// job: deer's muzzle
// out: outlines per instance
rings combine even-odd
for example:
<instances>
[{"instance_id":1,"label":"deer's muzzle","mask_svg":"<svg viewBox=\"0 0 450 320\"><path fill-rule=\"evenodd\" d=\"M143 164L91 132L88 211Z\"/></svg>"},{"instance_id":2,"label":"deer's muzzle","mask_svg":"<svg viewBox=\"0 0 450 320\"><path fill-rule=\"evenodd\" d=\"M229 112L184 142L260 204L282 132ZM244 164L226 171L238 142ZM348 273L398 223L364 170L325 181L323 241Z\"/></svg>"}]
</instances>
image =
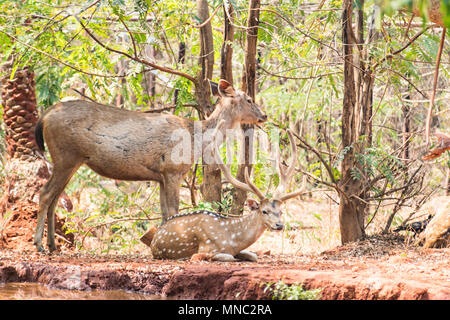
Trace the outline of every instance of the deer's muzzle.
<instances>
[{"instance_id":1,"label":"deer's muzzle","mask_svg":"<svg viewBox=\"0 0 450 320\"><path fill-rule=\"evenodd\" d=\"M266 114L264 114L257 120L258 122L258 124L266 122L268 118Z\"/></svg>"}]
</instances>

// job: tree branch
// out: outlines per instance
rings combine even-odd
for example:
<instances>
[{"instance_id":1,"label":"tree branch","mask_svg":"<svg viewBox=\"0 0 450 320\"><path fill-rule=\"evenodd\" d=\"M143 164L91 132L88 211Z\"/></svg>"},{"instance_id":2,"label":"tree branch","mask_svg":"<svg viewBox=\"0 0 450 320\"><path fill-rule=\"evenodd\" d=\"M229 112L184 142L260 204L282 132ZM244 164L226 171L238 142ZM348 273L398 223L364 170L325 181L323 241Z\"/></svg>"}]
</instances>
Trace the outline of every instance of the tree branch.
<instances>
[{"instance_id":1,"label":"tree branch","mask_svg":"<svg viewBox=\"0 0 450 320\"><path fill-rule=\"evenodd\" d=\"M107 78L110 77L126 77L127 75L104 74L100 74L87 71L83 70L64 61L59 59L59 58L53 56L48 53L30 45L20 40L14 36L0 29L0 32L4 34L12 39L17 42L25 46L34 51L38 52L59 63L77 71L88 75ZM150 70L146 70L144 71L148 71Z\"/></svg>"},{"instance_id":2,"label":"tree branch","mask_svg":"<svg viewBox=\"0 0 450 320\"><path fill-rule=\"evenodd\" d=\"M184 77L192 82L197 86L197 80L192 76L183 72L172 69L167 67L161 66L146 60L142 59L138 57L134 57L126 52L112 48L108 46L102 42L85 26L78 16L74 15L75 18L82 27L86 32L94 41L107 50L113 52L123 55L134 61L150 66L155 69L168 73Z\"/></svg>"},{"instance_id":3,"label":"tree branch","mask_svg":"<svg viewBox=\"0 0 450 320\"><path fill-rule=\"evenodd\" d=\"M220 5L216 7L216 8L209 18L203 22L199 25L190 25L193 27L197 28L201 28L207 25L217 13L220 8L221 8L223 4L220 4Z\"/></svg>"},{"instance_id":4,"label":"tree branch","mask_svg":"<svg viewBox=\"0 0 450 320\"><path fill-rule=\"evenodd\" d=\"M127 31L131 39L133 47L134 53L134 58L136 59L138 58L137 53L137 49L134 37L130 30L121 17L119 15L119 19L120 21Z\"/></svg>"},{"instance_id":5,"label":"tree branch","mask_svg":"<svg viewBox=\"0 0 450 320\"><path fill-rule=\"evenodd\" d=\"M299 139L306 149L311 151L317 156L319 160L325 167L333 183L336 184L336 180L334 176L331 168L329 164L327 163L318 150L310 145L295 133L294 132L294 136L298 139Z\"/></svg>"},{"instance_id":6,"label":"tree branch","mask_svg":"<svg viewBox=\"0 0 450 320\"><path fill-rule=\"evenodd\" d=\"M386 56L382 59L376 63L372 66L372 69L376 69L379 65L388 59L392 58L393 57L403 51L407 48L413 43L424 33L432 27L433 26L429 26L419 32L407 43L401 48Z\"/></svg>"},{"instance_id":7,"label":"tree branch","mask_svg":"<svg viewBox=\"0 0 450 320\"><path fill-rule=\"evenodd\" d=\"M284 79L293 80L305 80L310 79L323 77L335 74L340 74L343 72L333 72L311 76L305 77L293 77L278 75L271 72L267 70L260 65L258 67L264 72L269 75L272 76Z\"/></svg>"}]
</instances>

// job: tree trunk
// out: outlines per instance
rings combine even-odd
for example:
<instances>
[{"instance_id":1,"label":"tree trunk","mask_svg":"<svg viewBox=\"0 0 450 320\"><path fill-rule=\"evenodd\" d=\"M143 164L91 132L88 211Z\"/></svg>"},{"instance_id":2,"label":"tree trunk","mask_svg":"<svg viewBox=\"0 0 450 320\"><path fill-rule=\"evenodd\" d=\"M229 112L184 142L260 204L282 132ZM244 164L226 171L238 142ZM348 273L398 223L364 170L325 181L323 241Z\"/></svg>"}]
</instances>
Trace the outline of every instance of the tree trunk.
<instances>
[{"instance_id":1,"label":"tree trunk","mask_svg":"<svg viewBox=\"0 0 450 320\"><path fill-rule=\"evenodd\" d=\"M245 92L254 100L256 95L256 86L257 46L258 29L259 25L260 4L260 0L251 0L249 6L246 37L246 46L245 48L246 52L245 56L244 67L241 89Z\"/></svg>"},{"instance_id":2,"label":"tree trunk","mask_svg":"<svg viewBox=\"0 0 450 320\"><path fill-rule=\"evenodd\" d=\"M355 38L352 27L352 0L344 0L343 4L342 25L344 60L344 91L342 121L342 145L345 152L341 167L341 177L340 187L346 194L340 194L339 216L341 239L343 244L361 239L364 235L363 220L364 214L360 211L361 203L358 199L362 188L361 181L353 178L352 173L355 168L355 153L359 151L357 144L359 136L360 112L359 105L357 102L357 95L355 83L353 51L353 47Z\"/></svg>"},{"instance_id":3,"label":"tree trunk","mask_svg":"<svg viewBox=\"0 0 450 320\"><path fill-rule=\"evenodd\" d=\"M126 87L126 78L122 76L119 80L120 88L115 99L115 106L122 109L125 101L123 95L124 88ZM125 75L128 67L128 63L127 61L122 59L117 62L115 66L116 72L117 74L121 75Z\"/></svg>"},{"instance_id":4,"label":"tree trunk","mask_svg":"<svg viewBox=\"0 0 450 320\"><path fill-rule=\"evenodd\" d=\"M402 126L402 147L403 145L402 156L404 165L406 166L410 157L409 149L410 143L409 139L410 139L411 134L410 125L410 111L411 103L408 101L403 103L402 108L402 117L403 121ZM410 86L408 86L408 94L405 98L405 100L410 100L411 98L410 92L411 90ZM408 179L408 173L406 168L405 171L405 175L406 173L405 179Z\"/></svg>"},{"instance_id":5,"label":"tree trunk","mask_svg":"<svg viewBox=\"0 0 450 320\"><path fill-rule=\"evenodd\" d=\"M196 89L196 94L197 102L204 113L201 117L204 119L205 115L211 114L214 108L211 104L211 97L209 81L212 77L214 62L214 55L212 31L211 23L209 22L200 29L200 58L199 63L202 67L198 80L199 85ZM221 173L220 168L216 165L211 165L203 164L203 182L201 189L204 201L213 203L221 201ZM206 21L209 17L208 0L197 0L197 14L201 21Z\"/></svg>"},{"instance_id":6,"label":"tree trunk","mask_svg":"<svg viewBox=\"0 0 450 320\"><path fill-rule=\"evenodd\" d=\"M38 118L35 91L34 73L27 68L16 71L12 79L8 76L2 79L1 97L4 108L3 118L5 126L5 142L7 147L6 162L4 169L5 177L2 186L3 195L0 199L0 219L3 225L0 231L0 244L10 248L32 249L32 244L36 223L37 212L39 204L39 190L50 176L48 164L44 159L35 142L34 129ZM56 221L56 233L60 235L57 240L64 239L65 243L73 244L73 234L66 235L63 230L64 219L57 216ZM64 205L68 211L72 211L72 204L66 194L60 203ZM3 65L4 71L11 73L12 62Z\"/></svg>"},{"instance_id":7,"label":"tree trunk","mask_svg":"<svg viewBox=\"0 0 450 320\"><path fill-rule=\"evenodd\" d=\"M229 83L233 84L233 80L232 57L233 51L232 44L234 40L234 36L233 17L234 14L233 7L229 1L230 0L225 0L223 10L224 8L224 18L225 16L224 25L224 36L222 48L221 53L221 79L226 79Z\"/></svg>"},{"instance_id":8,"label":"tree trunk","mask_svg":"<svg viewBox=\"0 0 450 320\"><path fill-rule=\"evenodd\" d=\"M178 59L178 63L184 64L185 60L186 46L184 42L180 42L179 45ZM173 103L175 107L177 106L178 102L179 89L177 87L174 92L174 98Z\"/></svg>"},{"instance_id":9,"label":"tree trunk","mask_svg":"<svg viewBox=\"0 0 450 320\"><path fill-rule=\"evenodd\" d=\"M144 80L143 84L144 90L143 94L144 94L148 95L149 99L145 99L150 105L153 109L154 103L154 98L156 94L156 78L155 74L150 71L149 72L145 72L143 75ZM155 49L154 45L145 45L145 56L151 61L156 61Z\"/></svg>"},{"instance_id":10,"label":"tree trunk","mask_svg":"<svg viewBox=\"0 0 450 320\"><path fill-rule=\"evenodd\" d=\"M242 79L241 89L245 92L255 101L256 91L257 41L259 21L260 5L260 0L251 0L249 6L248 16L246 37L244 69ZM253 139L254 129L254 125L241 125L241 128L245 134L244 146L244 163L239 165L236 178L241 181L245 181L244 175L246 166L250 175L252 168L250 161L251 157L251 142ZM244 205L247 198L247 192L236 188L235 187L233 195L233 206L231 210L231 214L242 214Z\"/></svg>"}]
</instances>

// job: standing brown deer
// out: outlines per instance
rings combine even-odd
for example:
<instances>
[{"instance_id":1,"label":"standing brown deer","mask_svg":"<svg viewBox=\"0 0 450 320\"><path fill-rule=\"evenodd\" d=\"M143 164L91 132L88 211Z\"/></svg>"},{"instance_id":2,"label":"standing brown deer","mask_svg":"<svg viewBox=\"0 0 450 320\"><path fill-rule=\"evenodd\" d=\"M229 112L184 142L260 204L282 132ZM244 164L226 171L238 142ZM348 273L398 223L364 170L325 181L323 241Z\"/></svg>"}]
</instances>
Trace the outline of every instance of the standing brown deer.
<instances>
[{"instance_id":1,"label":"standing brown deer","mask_svg":"<svg viewBox=\"0 0 450 320\"><path fill-rule=\"evenodd\" d=\"M277 156L277 166L280 178L280 185L276 190L272 199L268 199L250 180L247 169L245 171L245 183L239 181L233 177L228 166L224 165L219 155L218 148L214 154L216 161L222 170L227 180L235 186L241 189L256 194L260 201L249 199L247 203L252 211L249 215L241 217L226 217L213 212L202 210L190 213L173 216L166 223L156 230L150 230L141 240L151 247L152 253L155 258L166 259L176 259L187 258L197 254L204 254L217 261L236 261L236 259L256 261L257 255L245 249L255 242L262 234L266 228L280 231L283 227L281 216L281 204L288 199L295 197L304 192L304 189L289 193L285 192L289 180L295 171L295 165L297 157L297 150L292 132L288 130L292 151L292 158L287 170L283 170L282 166L279 160L279 152Z\"/></svg>"},{"instance_id":2,"label":"standing brown deer","mask_svg":"<svg viewBox=\"0 0 450 320\"><path fill-rule=\"evenodd\" d=\"M47 110L37 123L35 131L36 140L40 149L44 151L44 139L47 145L54 166L52 176L40 191L40 201L34 243L39 251L43 251L42 240L45 218L47 216L48 231L47 244L51 252L56 249L54 238L54 209L60 195L73 175L83 163L99 174L106 177L121 180L148 180L160 182L160 201L163 224L170 216L178 214L179 202L179 189L182 178L188 172L195 160L202 156L205 143L201 142L201 136L208 130L214 130L220 121L224 121L224 130L234 127L238 123L256 124L265 122L268 118L260 109L244 92L236 90L225 79L218 82L218 92L221 97L209 118L202 121L196 121L169 114L152 114L121 109L86 101L70 101L58 103ZM179 151L185 152L188 156L180 157ZM179 138L185 139L186 144L180 144ZM201 146L194 138L200 136Z\"/></svg>"}]
</instances>

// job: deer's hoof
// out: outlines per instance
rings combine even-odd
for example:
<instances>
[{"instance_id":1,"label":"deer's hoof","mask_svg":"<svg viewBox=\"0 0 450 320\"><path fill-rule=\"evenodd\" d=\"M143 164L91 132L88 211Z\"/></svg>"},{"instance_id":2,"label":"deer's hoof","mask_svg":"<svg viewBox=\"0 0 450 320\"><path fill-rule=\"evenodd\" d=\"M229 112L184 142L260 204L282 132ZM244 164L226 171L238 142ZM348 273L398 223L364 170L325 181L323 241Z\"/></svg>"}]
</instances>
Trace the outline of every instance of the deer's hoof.
<instances>
[{"instance_id":1,"label":"deer's hoof","mask_svg":"<svg viewBox=\"0 0 450 320\"><path fill-rule=\"evenodd\" d=\"M212 258L213 261L228 262L233 262L238 261L233 255L225 253L217 253L219 254L215 254Z\"/></svg>"},{"instance_id":2,"label":"deer's hoof","mask_svg":"<svg viewBox=\"0 0 450 320\"><path fill-rule=\"evenodd\" d=\"M45 251L44 247L40 244L35 244L37 251L37 252L42 253L46 252Z\"/></svg>"},{"instance_id":3,"label":"deer's hoof","mask_svg":"<svg viewBox=\"0 0 450 320\"><path fill-rule=\"evenodd\" d=\"M191 256L190 261L203 261L210 260L211 258L211 256L205 253L197 253Z\"/></svg>"},{"instance_id":4,"label":"deer's hoof","mask_svg":"<svg viewBox=\"0 0 450 320\"><path fill-rule=\"evenodd\" d=\"M241 260L244 260L253 262L257 262L258 258L257 254L254 253L250 251L244 250L243 250L235 256L237 258Z\"/></svg>"},{"instance_id":5,"label":"deer's hoof","mask_svg":"<svg viewBox=\"0 0 450 320\"><path fill-rule=\"evenodd\" d=\"M50 252L53 252L57 250L57 248L55 244L54 243L52 244L48 244L48 248Z\"/></svg>"}]
</instances>

